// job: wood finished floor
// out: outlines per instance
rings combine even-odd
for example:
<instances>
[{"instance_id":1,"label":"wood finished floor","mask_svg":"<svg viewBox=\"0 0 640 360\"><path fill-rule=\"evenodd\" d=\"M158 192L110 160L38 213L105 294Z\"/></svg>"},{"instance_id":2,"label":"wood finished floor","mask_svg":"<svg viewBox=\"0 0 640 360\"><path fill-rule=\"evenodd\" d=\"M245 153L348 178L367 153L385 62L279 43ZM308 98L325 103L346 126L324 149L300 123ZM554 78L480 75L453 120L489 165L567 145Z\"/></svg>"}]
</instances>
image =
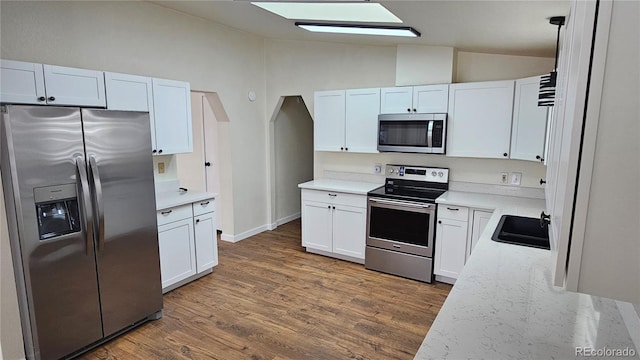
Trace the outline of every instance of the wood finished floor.
<instances>
[{"instance_id":1,"label":"wood finished floor","mask_svg":"<svg viewBox=\"0 0 640 360\"><path fill-rule=\"evenodd\" d=\"M219 242L219 264L211 274L166 294L164 298L164 315L162 319L148 323L84 355L82 359L344 359L412 359L451 289L449 285L438 283L432 285L367 270L361 265L307 253L301 246L301 221L297 220L237 243Z\"/></svg>"}]
</instances>

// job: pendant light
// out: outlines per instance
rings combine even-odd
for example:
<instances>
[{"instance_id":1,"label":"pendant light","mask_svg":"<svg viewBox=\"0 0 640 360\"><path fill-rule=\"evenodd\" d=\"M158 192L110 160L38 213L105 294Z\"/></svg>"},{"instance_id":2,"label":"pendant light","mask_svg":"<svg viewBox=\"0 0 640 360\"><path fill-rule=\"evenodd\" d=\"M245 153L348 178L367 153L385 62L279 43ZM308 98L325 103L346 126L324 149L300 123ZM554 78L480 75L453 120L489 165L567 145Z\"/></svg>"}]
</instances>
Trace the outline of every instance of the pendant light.
<instances>
[{"instance_id":1,"label":"pendant light","mask_svg":"<svg viewBox=\"0 0 640 360\"><path fill-rule=\"evenodd\" d=\"M565 23L565 16L556 16L549 19L550 24L557 26L557 37L554 69L547 75L541 75L538 102L538 106L554 106L556 86L559 51L560 30Z\"/></svg>"}]
</instances>

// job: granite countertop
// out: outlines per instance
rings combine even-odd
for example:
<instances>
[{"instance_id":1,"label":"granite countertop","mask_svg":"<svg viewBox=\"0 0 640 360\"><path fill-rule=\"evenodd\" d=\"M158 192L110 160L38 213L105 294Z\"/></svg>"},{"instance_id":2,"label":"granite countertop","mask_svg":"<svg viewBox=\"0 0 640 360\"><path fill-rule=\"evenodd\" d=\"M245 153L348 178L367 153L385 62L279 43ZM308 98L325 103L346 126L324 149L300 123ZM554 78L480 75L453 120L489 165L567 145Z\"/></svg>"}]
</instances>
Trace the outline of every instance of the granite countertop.
<instances>
[{"instance_id":1,"label":"granite countertop","mask_svg":"<svg viewBox=\"0 0 640 360\"><path fill-rule=\"evenodd\" d=\"M162 191L156 193L156 210L163 210L169 208L209 199L215 198L219 195L216 193L190 190L186 192L177 190L172 190L170 191Z\"/></svg>"},{"instance_id":2,"label":"granite countertop","mask_svg":"<svg viewBox=\"0 0 640 360\"><path fill-rule=\"evenodd\" d=\"M363 182L328 179L317 179L297 185L299 188L304 189L331 191L361 195L365 195L370 191L384 185L380 183Z\"/></svg>"},{"instance_id":3,"label":"granite countertop","mask_svg":"<svg viewBox=\"0 0 640 360\"><path fill-rule=\"evenodd\" d=\"M576 359L576 347L588 347L592 349L636 349L614 300L583 294L568 292L552 285L555 257L552 251L495 242L490 238L503 214L537 217L544 208L543 200L458 192L448 192L438 199L438 203L482 208L495 210L463 270L414 358L417 359Z\"/></svg>"}]
</instances>

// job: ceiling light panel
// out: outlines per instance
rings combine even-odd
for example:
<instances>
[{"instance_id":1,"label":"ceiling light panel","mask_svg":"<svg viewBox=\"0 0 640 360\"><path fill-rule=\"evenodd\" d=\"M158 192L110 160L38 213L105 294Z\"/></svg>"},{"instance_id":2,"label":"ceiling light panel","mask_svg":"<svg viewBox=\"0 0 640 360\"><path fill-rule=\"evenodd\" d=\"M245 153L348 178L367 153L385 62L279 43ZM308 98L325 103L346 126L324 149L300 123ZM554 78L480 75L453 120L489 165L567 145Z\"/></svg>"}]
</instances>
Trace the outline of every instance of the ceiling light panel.
<instances>
[{"instance_id":1,"label":"ceiling light panel","mask_svg":"<svg viewBox=\"0 0 640 360\"><path fill-rule=\"evenodd\" d=\"M252 2L252 4L283 17L289 19L323 21L362 22L391 23L402 23L402 20L378 3L326 3L298 2Z\"/></svg>"},{"instance_id":2,"label":"ceiling light panel","mask_svg":"<svg viewBox=\"0 0 640 360\"><path fill-rule=\"evenodd\" d=\"M351 26L343 24L320 24L300 23L296 23L296 26L312 32L337 33L346 34L369 35L394 36L401 37L420 37L420 33L410 27L387 27L361 26L355 25Z\"/></svg>"}]
</instances>

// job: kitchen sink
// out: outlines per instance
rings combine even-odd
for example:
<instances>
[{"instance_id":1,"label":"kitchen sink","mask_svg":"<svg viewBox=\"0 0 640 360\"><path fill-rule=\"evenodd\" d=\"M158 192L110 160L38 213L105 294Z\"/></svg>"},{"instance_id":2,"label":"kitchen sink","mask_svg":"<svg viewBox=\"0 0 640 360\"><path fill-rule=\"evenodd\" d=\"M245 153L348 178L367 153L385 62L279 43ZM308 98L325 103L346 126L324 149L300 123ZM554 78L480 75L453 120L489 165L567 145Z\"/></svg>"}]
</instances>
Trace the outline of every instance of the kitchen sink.
<instances>
[{"instance_id":1,"label":"kitchen sink","mask_svg":"<svg viewBox=\"0 0 640 360\"><path fill-rule=\"evenodd\" d=\"M500 220L492 237L494 241L549 250L550 246L548 232L548 224L543 222L543 227L539 218L533 218L507 215L503 215Z\"/></svg>"}]
</instances>

